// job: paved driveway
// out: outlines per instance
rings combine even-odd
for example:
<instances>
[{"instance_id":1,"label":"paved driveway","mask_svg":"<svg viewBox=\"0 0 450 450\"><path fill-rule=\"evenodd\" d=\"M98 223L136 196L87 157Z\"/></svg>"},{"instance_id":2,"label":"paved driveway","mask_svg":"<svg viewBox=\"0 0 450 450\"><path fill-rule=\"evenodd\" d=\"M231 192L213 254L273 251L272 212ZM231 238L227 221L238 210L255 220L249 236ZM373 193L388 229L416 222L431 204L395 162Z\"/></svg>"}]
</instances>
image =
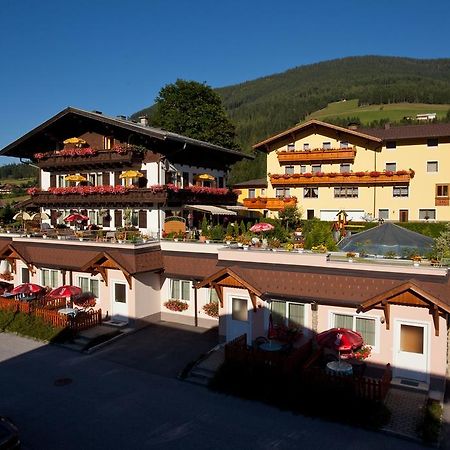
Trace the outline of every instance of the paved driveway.
<instances>
[{"instance_id":1,"label":"paved driveway","mask_svg":"<svg viewBox=\"0 0 450 450\"><path fill-rule=\"evenodd\" d=\"M97 357L146 372L169 377L175 377L185 368L187 364L196 360L202 355L218 344L218 328L207 329L167 322L157 322L133 334L127 336L103 348L95 353Z\"/></svg>"},{"instance_id":2,"label":"paved driveway","mask_svg":"<svg viewBox=\"0 0 450 450\"><path fill-rule=\"evenodd\" d=\"M0 414L9 415L19 426L25 450L134 449L264 449L354 449L413 450L419 448L416 444L380 434L296 415L260 404L213 393L204 388L177 380L172 375L177 364L159 365L155 362L140 368L136 359L122 356L124 363L112 359L119 357L113 347L88 356L62 348L44 345L12 335L0 333ZM122 353L134 352L131 340L124 339L120 344ZM171 376L162 376L151 372L165 366ZM141 339L139 333L130 339ZM144 333L141 344L145 348ZM189 358L182 358L180 366Z\"/></svg>"}]
</instances>

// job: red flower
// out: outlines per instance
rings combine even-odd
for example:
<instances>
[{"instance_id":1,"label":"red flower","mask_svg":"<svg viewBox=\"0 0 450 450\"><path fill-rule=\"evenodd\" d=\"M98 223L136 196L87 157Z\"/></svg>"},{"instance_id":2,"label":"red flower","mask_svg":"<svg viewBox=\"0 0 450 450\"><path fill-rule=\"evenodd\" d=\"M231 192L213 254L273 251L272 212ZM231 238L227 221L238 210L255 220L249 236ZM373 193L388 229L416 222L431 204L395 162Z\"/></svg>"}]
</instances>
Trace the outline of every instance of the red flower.
<instances>
[{"instance_id":1,"label":"red flower","mask_svg":"<svg viewBox=\"0 0 450 450\"><path fill-rule=\"evenodd\" d=\"M368 174L372 177L378 177L382 174L380 172L376 171L372 171Z\"/></svg>"},{"instance_id":2,"label":"red flower","mask_svg":"<svg viewBox=\"0 0 450 450\"><path fill-rule=\"evenodd\" d=\"M302 173L303 177L308 178L312 178L313 174L311 173L303 173L303 175Z\"/></svg>"}]
</instances>

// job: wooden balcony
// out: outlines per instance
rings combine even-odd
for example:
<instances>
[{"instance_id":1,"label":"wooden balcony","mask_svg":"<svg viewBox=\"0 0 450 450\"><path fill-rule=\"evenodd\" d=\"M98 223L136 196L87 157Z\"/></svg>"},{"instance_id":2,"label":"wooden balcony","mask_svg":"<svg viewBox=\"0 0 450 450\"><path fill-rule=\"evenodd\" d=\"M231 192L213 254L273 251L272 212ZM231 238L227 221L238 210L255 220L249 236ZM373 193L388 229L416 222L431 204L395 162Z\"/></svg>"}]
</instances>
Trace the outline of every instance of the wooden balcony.
<instances>
[{"instance_id":1,"label":"wooden balcony","mask_svg":"<svg viewBox=\"0 0 450 450\"><path fill-rule=\"evenodd\" d=\"M79 193L68 193L61 195L45 191L34 193L31 198L33 204L40 207L55 208L75 208L82 207L86 208L90 207L94 208L107 207L114 208L137 207L151 207L155 204L170 206L181 206L187 204L230 205L236 205L237 194L230 192L224 195L209 193L199 193L181 189L176 192L171 190L166 190L159 192L154 192L154 190L142 188L143 189L134 189L121 193L92 193L84 195Z\"/></svg>"},{"instance_id":2,"label":"wooden balcony","mask_svg":"<svg viewBox=\"0 0 450 450\"><path fill-rule=\"evenodd\" d=\"M97 208L100 207L115 207L119 208L133 206L151 206L155 203L160 204L164 204L167 199L167 192L154 193L151 189L135 189L127 192L118 194L110 193L102 194L98 193L83 195L77 193L73 194L58 195L50 192L38 192L32 195L32 201L36 206L52 208L60 208L89 207Z\"/></svg>"},{"instance_id":3,"label":"wooden balcony","mask_svg":"<svg viewBox=\"0 0 450 450\"><path fill-rule=\"evenodd\" d=\"M284 209L286 207L296 207L297 201L296 197L277 198L257 197L255 198L245 198L243 201L243 205L249 209L265 209L277 211Z\"/></svg>"},{"instance_id":4,"label":"wooden balcony","mask_svg":"<svg viewBox=\"0 0 450 450\"><path fill-rule=\"evenodd\" d=\"M449 197L435 197L435 206L449 206Z\"/></svg>"},{"instance_id":5,"label":"wooden balcony","mask_svg":"<svg viewBox=\"0 0 450 450\"><path fill-rule=\"evenodd\" d=\"M294 187L313 186L322 185L326 186L335 185L374 186L387 186L408 185L410 181L414 176L414 171L408 171L386 172L350 172L343 174L339 173L299 174L270 175L270 179L272 186Z\"/></svg>"},{"instance_id":6,"label":"wooden balcony","mask_svg":"<svg viewBox=\"0 0 450 450\"><path fill-rule=\"evenodd\" d=\"M312 163L316 162L321 163L346 162L353 162L356 155L356 149L352 147L348 148L327 150L329 149L322 149L299 151L279 151L277 155L279 163L296 163L300 162L308 163Z\"/></svg>"},{"instance_id":7,"label":"wooden balcony","mask_svg":"<svg viewBox=\"0 0 450 450\"><path fill-rule=\"evenodd\" d=\"M134 164L142 162L144 156L142 153L138 153L131 151L122 154L114 151L104 150L106 151L98 151L95 155L77 156L62 156L55 154L40 160L37 163L40 169L48 171L63 171L65 170L72 171L76 169L82 170L97 169L115 169L134 165Z\"/></svg>"}]
</instances>

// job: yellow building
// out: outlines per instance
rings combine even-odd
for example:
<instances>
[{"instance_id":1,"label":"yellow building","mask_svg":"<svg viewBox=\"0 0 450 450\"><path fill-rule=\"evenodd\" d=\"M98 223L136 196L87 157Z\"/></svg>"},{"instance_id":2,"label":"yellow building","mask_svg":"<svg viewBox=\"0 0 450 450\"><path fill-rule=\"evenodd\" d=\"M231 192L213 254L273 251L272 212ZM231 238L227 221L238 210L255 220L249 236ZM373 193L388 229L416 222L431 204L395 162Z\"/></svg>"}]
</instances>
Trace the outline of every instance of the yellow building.
<instances>
[{"instance_id":1,"label":"yellow building","mask_svg":"<svg viewBox=\"0 0 450 450\"><path fill-rule=\"evenodd\" d=\"M261 180L252 180L253 185L240 184L235 186L243 191L239 199L244 206L264 212L268 215L274 215L285 206L296 206L302 210L307 219L317 217L323 220L336 220L336 214L341 210L347 211L348 219L355 221L372 218L397 221L420 220L450 221L449 195L450 173L450 124L411 125L378 129L349 129L313 120L280 133L254 145L254 150L267 152L267 173L266 184Z\"/></svg>"}]
</instances>

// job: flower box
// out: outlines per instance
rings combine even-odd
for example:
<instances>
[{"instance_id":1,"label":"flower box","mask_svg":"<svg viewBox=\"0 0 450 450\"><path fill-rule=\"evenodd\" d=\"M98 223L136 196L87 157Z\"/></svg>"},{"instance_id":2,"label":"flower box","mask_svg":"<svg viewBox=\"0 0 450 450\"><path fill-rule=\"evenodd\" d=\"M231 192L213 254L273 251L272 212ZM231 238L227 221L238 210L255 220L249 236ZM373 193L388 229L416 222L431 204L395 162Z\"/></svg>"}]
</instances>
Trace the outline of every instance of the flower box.
<instances>
[{"instance_id":1,"label":"flower box","mask_svg":"<svg viewBox=\"0 0 450 450\"><path fill-rule=\"evenodd\" d=\"M175 312L182 312L188 309L189 306L188 303L177 299L170 299L164 303L164 306L168 309Z\"/></svg>"}]
</instances>

